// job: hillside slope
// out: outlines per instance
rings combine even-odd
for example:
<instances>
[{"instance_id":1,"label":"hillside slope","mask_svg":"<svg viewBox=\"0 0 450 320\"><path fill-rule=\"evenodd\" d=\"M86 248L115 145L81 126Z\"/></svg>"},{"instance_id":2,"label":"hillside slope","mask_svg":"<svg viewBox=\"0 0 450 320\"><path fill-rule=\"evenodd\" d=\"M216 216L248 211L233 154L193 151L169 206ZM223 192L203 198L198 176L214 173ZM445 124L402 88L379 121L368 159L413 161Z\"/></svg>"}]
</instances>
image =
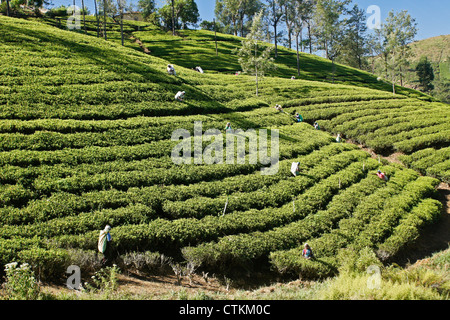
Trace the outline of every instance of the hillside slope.
<instances>
[{"instance_id":1,"label":"hillside slope","mask_svg":"<svg viewBox=\"0 0 450 320\"><path fill-rule=\"evenodd\" d=\"M422 56L426 56L430 62L435 63L449 62L448 60L450 57L450 35L443 35L434 37L415 42L409 45L413 51L413 55L410 60L414 63L419 62Z\"/></svg>"},{"instance_id":2,"label":"hillside slope","mask_svg":"<svg viewBox=\"0 0 450 320\"><path fill-rule=\"evenodd\" d=\"M0 144L0 265L16 260L30 262L43 278L63 274L67 265L76 264L88 269L96 250L98 233L107 222L113 226L114 250L122 256L130 252L152 251L167 255L181 263L191 262L211 270L226 268L225 273L235 267L273 264L282 271L288 268L315 276L335 273L336 264L326 246L331 240L333 250L349 247L359 250L362 244L379 251L386 260L412 239L402 231L406 228L419 235L422 227L437 220L442 207L434 190L440 180L420 176L415 171L372 159L368 153L351 144L335 143L334 137L322 130L314 130L311 124L321 118L325 129L333 132L332 120L342 117L345 123L377 123L381 110L388 110L386 119L395 119L389 127L396 128L396 118L408 119L418 112L426 112L430 121L425 142L399 135L399 141L408 141L398 147L393 139L384 148L402 148L413 151L426 147L448 146L448 136L443 128L449 112L443 105L372 89L347 85L269 77L263 80L260 97L255 97L253 77L216 74L201 74L177 65L178 77L173 77L166 74L167 61L97 38L59 29L40 23L0 16ZM177 164L173 163L173 151L180 141L171 139L175 130L184 129L191 135L215 128L217 139L225 135L224 128L228 121L236 129L257 129L260 138L262 128L279 130L279 144L267 146L270 151L279 148L278 170L271 176L262 175L260 170L269 165L260 156L257 163L208 164L204 157L199 163ZM324 263L310 266L284 259L304 241L315 241ZM292 162L301 162L301 175L295 178L290 171ZM384 171L392 178L387 184L374 175L378 168ZM304 114L305 123L295 123L291 113L296 110ZM186 101L180 102L173 98L178 90L186 91ZM285 106L285 112L279 112L272 107L277 103ZM224 141L217 140L214 147L226 146ZM205 148L211 142L205 137L201 144ZM408 130L412 135L419 125L413 125ZM413 219L417 212L423 212L418 221ZM245 153L248 161L251 154L247 145ZM239 151L232 148L231 155L236 157ZM218 161L226 155L218 153Z\"/></svg>"},{"instance_id":3,"label":"hillside slope","mask_svg":"<svg viewBox=\"0 0 450 320\"><path fill-rule=\"evenodd\" d=\"M124 20L124 46L140 51L145 50L149 55L158 57L189 69L193 69L197 66L201 66L206 73L217 73L234 74L241 70L236 53L241 46L242 37L202 30L178 30L176 36L172 36L172 32L166 32L153 25L144 22ZM311 54L300 52L300 76L298 75L296 51L282 46L278 46L278 56L275 60L276 69L266 75L289 79L293 76L299 79L351 85L392 92L392 84L378 81L376 76L364 71L336 63L334 73L332 64L330 60ZM120 27L112 19L108 19L108 24L106 30L108 40L121 44ZM421 97L425 99L431 98L419 91L396 86L397 93L414 97ZM97 25L94 17L86 16L86 34L97 37ZM55 20L43 18L38 20L56 27L65 28L66 23L64 19L59 22ZM84 34L84 28L82 28L79 33ZM100 35L103 36L103 31L100 27ZM271 45L267 42L262 45Z\"/></svg>"}]
</instances>

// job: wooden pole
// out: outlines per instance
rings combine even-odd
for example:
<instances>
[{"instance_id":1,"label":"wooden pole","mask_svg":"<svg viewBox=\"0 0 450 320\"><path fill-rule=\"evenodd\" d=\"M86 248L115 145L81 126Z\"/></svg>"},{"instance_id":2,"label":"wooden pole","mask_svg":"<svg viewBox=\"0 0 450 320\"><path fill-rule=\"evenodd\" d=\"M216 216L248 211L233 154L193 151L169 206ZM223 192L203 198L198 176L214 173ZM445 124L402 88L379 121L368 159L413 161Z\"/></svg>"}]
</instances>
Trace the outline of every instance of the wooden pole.
<instances>
[{"instance_id":1,"label":"wooden pole","mask_svg":"<svg viewBox=\"0 0 450 320\"><path fill-rule=\"evenodd\" d=\"M228 195L227 198L224 208L222 216L224 216L226 212L227 207L229 200Z\"/></svg>"},{"instance_id":2,"label":"wooden pole","mask_svg":"<svg viewBox=\"0 0 450 320\"><path fill-rule=\"evenodd\" d=\"M218 56L218 50L217 37L216 26L215 17L213 20L214 25L215 39L216 52L216 56Z\"/></svg>"}]
</instances>

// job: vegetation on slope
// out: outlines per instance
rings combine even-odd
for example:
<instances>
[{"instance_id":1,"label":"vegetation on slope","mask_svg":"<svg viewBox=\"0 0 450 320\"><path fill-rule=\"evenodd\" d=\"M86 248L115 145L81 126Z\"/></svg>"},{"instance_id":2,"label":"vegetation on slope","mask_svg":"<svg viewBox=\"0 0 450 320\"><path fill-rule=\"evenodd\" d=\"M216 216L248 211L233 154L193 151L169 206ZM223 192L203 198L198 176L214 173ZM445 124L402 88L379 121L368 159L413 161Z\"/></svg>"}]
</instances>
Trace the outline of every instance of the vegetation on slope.
<instances>
[{"instance_id":1,"label":"vegetation on slope","mask_svg":"<svg viewBox=\"0 0 450 320\"><path fill-rule=\"evenodd\" d=\"M419 178L416 172L376 161L353 145L337 144L330 134L312 129L311 123L322 118L325 130L335 131L330 124L339 112L356 121L367 123L367 113L371 108L402 109L393 118L419 111L430 114L430 136L438 132L448 112L443 105L363 87L323 82L266 77L259 98L254 98L254 77L217 74L201 74L177 65L178 77L169 76L166 72L167 61L114 43L30 21L0 17L0 49L3 54L0 63L0 126L1 134L0 245L2 265L15 260L32 264L43 278L64 274L66 265L83 262L72 253L82 252L86 258L95 251L98 232L107 222L113 225L115 246L120 253L151 250L170 255L180 263L183 256L192 263L213 269L224 265L248 267L261 261L267 266L272 253L294 250L304 241L329 241L342 226L349 232L355 226L361 229L361 243L376 251L392 236L401 237L401 222L420 229L421 224L411 224L407 218L419 206L427 206L431 212L423 218L425 224L441 212L434 200L434 188L439 181L432 178ZM194 134L194 121L202 121L202 130L223 128L229 120L235 128L248 129L277 128L280 132L280 169L274 176L264 177L259 173L264 164L216 165L173 165L170 154L176 143L170 139L173 131L182 128ZM448 146L448 140L431 138L424 143L404 136L385 144L387 149L405 141L405 153L428 147ZM326 262L329 269L304 266L312 277L335 270L334 261ZM392 183L382 184L373 175L379 167L394 177ZM303 173L295 179L289 171L293 161L301 161ZM381 204L375 195L369 211L364 206L366 195L371 193L384 196ZM185 90L188 98L183 103L173 100L178 90ZM307 123L294 123L292 114L295 110L302 113ZM345 237L337 242L344 248L354 243ZM285 106L285 112L278 112L272 107L277 103ZM353 211L358 213L364 220L356 220ZM353 136L364 136L367 132L356 132ZM394 131L399 122L395 121L390 125ZM405 243L391 238L388 243ZM227 210L223 215L223 205L227 202ZM388 129L384 138L393 134ZM371 216L387 217L380 220ZM345 211L335 210L345 206Z\"/></svg>"}]
</instances>

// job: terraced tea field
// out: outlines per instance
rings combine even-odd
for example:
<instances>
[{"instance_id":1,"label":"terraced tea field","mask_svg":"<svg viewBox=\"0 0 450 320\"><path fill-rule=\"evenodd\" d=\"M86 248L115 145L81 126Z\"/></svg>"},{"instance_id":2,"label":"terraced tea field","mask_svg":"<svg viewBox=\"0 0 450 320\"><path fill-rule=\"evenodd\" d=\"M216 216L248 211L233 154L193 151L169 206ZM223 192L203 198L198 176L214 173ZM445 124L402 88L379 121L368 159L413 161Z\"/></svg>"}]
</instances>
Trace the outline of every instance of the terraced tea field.
<instances>
[{"instance_id":1,"label":"terraced tea field","mask_svg":"<svg viewBox=\"0 0 450 320\"><path fill-rule=\"evenodd\" d=\"M229 271L236 267L274 266L281 272L303 273L315 277L333 274L337 271L336 251L341 248L373 249L384 259L388 259L418 236L424 226L438 220L443 206L436 199L436 185L449 178L448 106L443 104L362 86L270 77L264 79L259 97L255 97L254 77L211 73L201 74L177 64L177 78L166 74L167 61L112 42L30 21L0 17L0 189L0 265L15 261L26 261L38 268L42 277L63 274L67 265L81 263L78 253L93 254L96 250L99 230L111 223L115 249L120 254L149 251L161 253L181 263L190 262L207 270ZM274 175L261 175L264 162L238 164L174 163L171 153L179 143L171 138L175 130L186 129L195 145L195 123L201 121L203 134L214 128L226 137L225 124L230 121L234 129L250 130L279 130L279 168ZM381 152L398 151L405 153L404 163L432 177L423 177L415 170L376 160L353 144L337 143L332 133L339 132ZM314 245L318 259L313 261L299 259L299 248L306 240ZM292 162L300 162L302 171L297 178L290 171ZM389 174L389 182L382 181L375 174L379 168ZM305 123L295 123L292 114L296 110L304 116ZM175 101L177 91L186 91L185 102ZM318 120L323 130L314 130L311 124ZM284 106L284 112L279 112L272 107L277 103ZM212 141L203 139L202 148L208 147ZM246 160L251 157L247 145ZM269 156L275 146L269 146Z\"/></svg>"}]
</instances>

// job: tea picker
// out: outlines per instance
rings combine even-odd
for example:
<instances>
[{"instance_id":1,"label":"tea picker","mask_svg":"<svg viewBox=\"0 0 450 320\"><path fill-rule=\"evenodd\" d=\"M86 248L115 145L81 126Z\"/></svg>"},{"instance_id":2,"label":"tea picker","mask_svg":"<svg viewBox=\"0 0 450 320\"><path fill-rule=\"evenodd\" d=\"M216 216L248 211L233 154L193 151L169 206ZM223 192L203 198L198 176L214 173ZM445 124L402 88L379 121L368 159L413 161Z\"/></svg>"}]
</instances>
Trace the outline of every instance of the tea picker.
<instances>
[{"instance_id":1,"label":"tea picker","mask_svg":"<svg viewBox=\"0 0 450 320\"><path fill-rule=\"evenodd\" d=\"M203 69L199 66L198 65L195 69L196 71L202 74L204 73Z\"/></svg>"},{"instance_id":2,"label":"tea picker","mask_svg":"<svg viewBox=\"0 0 450 320\"><path fill-rule=\"evenodd\" d=\"M169 75L173 75L176 76L176 72L172 64L171 66L170 63L167 67L167 71Z\"/></svg>"},{"instance_id":3,"label":"tea picker","mask_svg":"<svg viewBox=\"0 0 450 320\"><path fill-rule=\"evenodd\" d=\"M180 91L175 95L175 99L181 102L185 101L184 100L185 95L185 91Z\"/></svg>"},{"instance_id":4,"label":"tea picker","mask_svg":"<svg viewBox=\"0 0 450 320\"><path fill-rule=\"evenodd\" d=\"M311 248L307 242L304 246L304 249L302 251L302 256L307 259L309 260L315 257L314 256L314 255Z\"/></svg>"},{"instance_id":5,"label":"tea picker","mask_svg":"<svg viewBox=\"0 0 450 320\"><path fill-rule=\"evenodd\" d=\"M281 105L276 104L274 107L277 111L284 112L284 111Z\"/></svg>"},{"instance_id":6,"label":"tea picker","mask_svg":"<svg viewBox=\"0 0 450 320\"><path fill-rule=\"evenodd\" d=\"M314 123L314 127L316 130L320 130L320 126L319 126L318 122L316 122Z\"/></svg>"},{"instance_id":7,"label":"tea picker","mask_svg":"<svg viewBox=\"0 0 450 320\"><path fill-rule=\"evenodd\" d=\"M379 169L377 173L376 173L379 178L387 182L389 180L386 174L384 173L380 170Z\"/></svg>"},{"instance_id":8,"label":"tea picker","mask_svg":"<svg viewBox=\"0 0 450 320\"><path fill-rule=\"evenodd\" d=\"M295 163L292 163L291 168L291 172L296 178L300 173L300 162L294 162Z\"/></svg>"},{"instance_id":9,"label":"tea picker","mask_svg":"<svg viewBox=\"0 0 450 320\"><path fill-rule=\"evenodd\" d=\"M106 266L111 260L112 254L111 245L108 243L112 241L112 237L110 233L111 227L108 225L106 225L105 229L101 231L100 232L98 243L98 248L99 252L103 254L103 258L101 262L102 266Z\"/></svg>"}]
</instances>

